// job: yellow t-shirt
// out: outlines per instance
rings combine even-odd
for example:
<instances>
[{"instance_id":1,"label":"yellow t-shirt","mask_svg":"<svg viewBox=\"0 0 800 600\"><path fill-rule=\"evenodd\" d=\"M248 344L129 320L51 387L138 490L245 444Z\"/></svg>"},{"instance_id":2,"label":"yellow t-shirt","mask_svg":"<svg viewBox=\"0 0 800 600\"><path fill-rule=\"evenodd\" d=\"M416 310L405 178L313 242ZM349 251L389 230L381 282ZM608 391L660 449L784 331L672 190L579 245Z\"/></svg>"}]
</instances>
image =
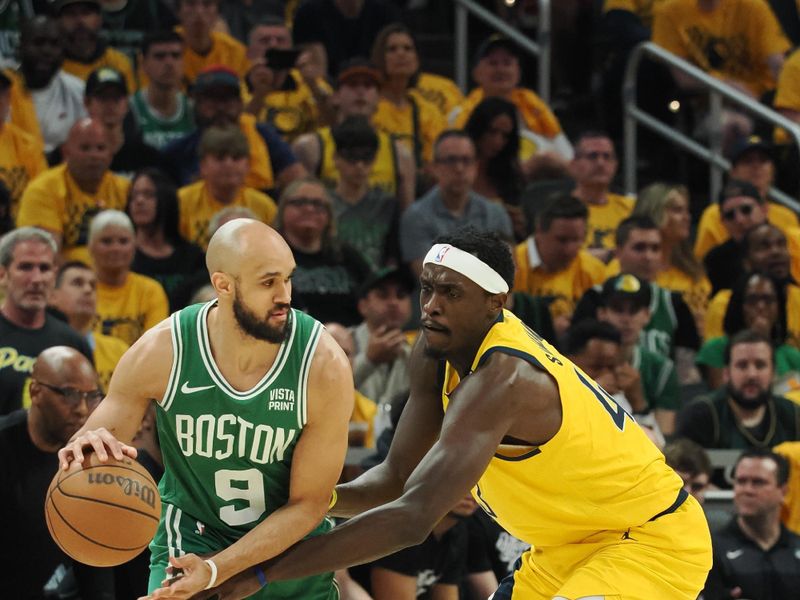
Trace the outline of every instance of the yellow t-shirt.
<instances>
[{"instance_id":1,"label":"yellow t-shirt","mask_svg":"<svg viewBox=\"0 0 800 600\"><path fill-rule=\"evenodd\" d=\"M714 247L730 239L730 236L722 221L718 203L712 203L704 209L698 225L694 249L695 256L701 259ZM767 218L769 222L783 231L788 237L790 229L800 226L797 214L789 208L772 202L767 202Z\"/></svg>"},{"instance_id":2,"label":"yellow t-shirt","mask_svg":"<svg viewBox=\"0 0 800 600\"><path fill-rule=\"evenodd\" d=\"M791 261L791 275L795 282L800 282L800 227L790 227L786 233L787 243Z\"/></svg>"},{"instance_id":3,"label":"yellow t-shirt","mask_svg":"<svg viewBox=\"0 0 800 600\"><path fill-rule=\"evenodd\" d=\"M125 209L130 181L109 171L106 172L96 193L91 195L80 189L68 170L66 164L62 164L45 171L29 183L22 195L16 221L16 226L38 226L62 235L62 252L66 260L87 260L85 249L88 239L89 226L93 217L103 209Z\"/></svg>"},{"instance_id":4,"label":"yellow t-shirt","mask_svg":"<svg viewBox=\"0 0 800 600\"><path fill-rule=\"evenodd\" d=\"M381 189L391 196L395 196L398 188L399 178L395 145L391 137L383 131L377 131L378 141L378 149L375 160L369 179L370 185ZM334 161L335 144L329 126L316 131L320 146L320 160L317 175L328 187L334 188L339 181L340 175Z\"/></svg>"},{"instance_id":5,"label":"yellow t-shirt","mask_svg":"<svg viewBox=\"0 0 800 600\"><path fill-rule=\"evenodd\" d=\"M309 86L304 82L299 72L294 69L289 72L287 89L271 92L265 98L264 103L257 116L257 121L271 123L280 133L285 140L290 142L301 134L312 132L317 128L320 115L318 106ZM243 94L243 99L246 104L250 102L252 95L246 89ZM320 80L319 85L328 92L332 91L326 82Z\"/></svg>"},{"instance_id":6,"label":"yellow t-shirt","mask_svg":"<svg viewBox=\"0 0 800 600\"><path fill-rule=\"evenodd\" d=\"M239 206L248 208L254 212L257 218L267 224L271 224L277 212L277 208L274 202L269 196L249 187L244 187L240 189L233 201L228 204L221 203L210 194L204 181L202 180L179 189L178 193L179 205L179 230L182 237L206 250L210 236L208 230L209 222L216 213L230 206Z\"/></svg>"},{"instance_id":7,"label":"yellow t-shirt","mask_svg":"<svg viewBox=\"0 0 800 600\"><path fill-rule=\"evenodd\" d=\"M654 13L652 40L657 44L694 64L713 76L741 81L758 97L775 88L776 82L769 69L767 59L774 54L784 54L791 46L769 6L764 0L723 0L717 8L710 12L699 9L697 0L669 0L656 5Z\"/></svg>"},{"instance_id":8,"label":"yellow t-shirt","mask_svg":"<svg viewBox=\"0 0 800 600\"><path fill-rule=\"evenodd\" d=\"M705 324L704 341L724 335L723 324L725 315L731 295L731 290L720 290L711 300L706 315ZM786 303L787 335L785 343L800 348L800 287L790 284L786 290Z\"/></svg>"},{"instance_id":9,"label":"yellow t-shirt","mask_svg":"<svg viewBox=\"0 0 800 600\"><path fill-rule=\"evenodd\" d=\"M615 249L615 235L617 227L621 221L630 216L635 202L632 197L611 193L606 194L607 202L601 205L586 203L589 213L586 242L584 247L601 247L611 249Z\"/></svg>"},{"instance_id":10,"label":"yellow t-shirt","mask_svg":"<svg viewBox=\"0 0 800 600\"><path fill-rule=\"evenodd\" d=\"M464 98L461 91L454 81L448 78L433 74L422 72L418 77L415 85L412 89L420 95L426 100L438 108L442 116L446 118L455 107L462 102Z\"/></svg>"},{"instance_id":11,"label":"yellow t-shirt","mask_svg":"<svg viewBox=\"0 0 800 600\"><path fill-rule=\"evenodd\" d=\"M257 129L257 122L253 115L243 113L239 119L240 129L247 139L250 156L250 170L245 181L245 185L260 190L268 190L275 187L275 180L268 148L263 138Z\"/></svg>"},{"instance_id":12,"label":"yellow t-shirt","mask_svg":"<svg viewBox=\"0 0 800 600\"><path fill-rule=\"evenodd\" d=\"M127 343L115 337L98 333L93 333L94 344L93 353L95 365L100 381L103 390L108 392L110 379L116 366L123 355L129 347Z\"/></svg>"},{"instance_id":13,"label":"yellow t-shirt","mask_svg":"<svg viewBox=\"0 0 800 600\"><path fill-rule=\"evenodd\" d=\"M5 69L3 73L11 79L12 83L10 90L10 106L9 121L36 139L43 148L44 143L34 103L25 85L23 78L16 72L10 69Z\"/></svg>"},{"instance_id":14,"label":"yellow t-shirt","mask_svg":"<svg viewBox=\"0 0 800 600\"><path fill-rule=\"evenodd\" d=\"M601 283L605 280L605 264L582 249L573 261L562 271L551 273L546 271L540 266L531 269L530 258L529 239L517 245L515 249L516 270L513 290L525 292L535 296L553 297L554 301L550 305L550 311L553 317L571 316L577 302L588 288Z\"/></svg>"},{"instance_id":15,"label":"yellow t-shirt","mask_svg":"<svg viewBox=\"0 0 800 600\"><path fill-rule=\"evenodd\" d=\"M237 73L243 79L251 66L246 54L246 47L240 42L226 33L211 31L212 45L210 51L205 55L198 54L186 44L184 44L183 60L184 64L184 80L187 85L191 85L200 71L207 67L214 65L224 65ZM176 31L181 34L182 28L177 26Z\"/></svg>"},{"instance_id":16,"label":"yellow t-shirt","mask_svg":"<svg viewBox=\"0 0 800 600\"><path fill-rule=\"evenodd\" d=\"M603 12L606 13L612 10L624 10L632 13L638 17L644 26L648 28L652 28L653 14L654 5L660 3L667 1L665 0L604 0Z\"/></svg>"},{"instance_id":17,"label":"yellow t-shirt","mask_svg":"<svg viewBox=\"0 0 800 600\"><path fill-rule=\"evenodd\" d=\"M374 421L378 408L376 403L356 390L355 393L355 401L353 413L350 419L351 423L361 423L366 424L366 433L364 443L364 447L371 448L375 448L374 429Z\"/></svg>"},{"instance_id":18,"label":"yellow t-shirt","mask_svg":"<svg viewBox=\"0 0 800 600\"><path fill-rule=\"evenodd\" d=\"M131 272L122 286L112 287L97 281L97 319L93 332L116 337L131 346L143 333L157 324L168 316L168 299L162 287L156 280Z\"/></svg>"},{"instance_id":19,"label":"yellow t-shirt","mask_svg":"<svg viewBox=\"0 0 800 600\"><path fill-rule=\"evenodd\" d=\"M788 490L783 502L781 513L781 520L785 526L796 534L800 534L800 442L785 442L773 448L774 451L786 457L790 462Z\"/></svg>"},{"instance_id":20,"label":"yellow t-shirt","mask_svg":"<svg viewBox=\"0 0 800 600\"><path fill-rule=\"evenodd\" d=\"M779 75L773 106L777 109L787 109L796 111L800 111L800 52L794 50L786 59ZM781 144L790 143L791 138L783 128L776 128L774 132L774 142Z\"/></svg>"},{"instance_id":21,"label":"yellow t-shirt","mask_svg":"<svg viewBox=\"0 0 800 600\"><path fill-rule=\"evenodd\" d=\"M581 370L505 309L502 315L485 336L472 364L472 371L478 371L492 352L503 352L524 360L547 372L556 382L561 397L562 423L555 437L540 446L499 446L472 493L477 502L505 529L515 537L535 546L554 547L578 543L599 531L625 531L632 523L643 524L675 503L682 484L676 473L666 465L663 455L627 413ZM447 362L442 395L443 409L448 410L449 396L459 384L459 374Z\"/></svg>"},{"instance_id":22,"label":"yellow t-shirt","mask_svg":"<svg viewBox=\"0 0 800 600\"><path fill-rule=\"evenodd\" d=\"M79 62L65 57L62 67L64 71L86 81L91 73L95 70L101 67L109 67L115 69L121 73L125 79L129 94L134 93L138 88L131 63L130 59L124 54L108 46L100 57L90 63Z\"/></svg>"},{"instance_id":23,"label":"yellow t-shirt","mask_svg":"<svg viewBox=\"0 0 800 600\"><path fill-rule=\"evenodd\" d=\"M419 166L420 162L428 163L432 160L434 143L439 134L446 128L446 122L437 108L412 90L409 95L409 103L403 107L399 107L384 98L380 99L375 113L372 118L372 123L374 127L399 140L406 145L408 149L417 160Z\"/></svg>"},{"instance_id":24,"label":"yellow t-shirt","mask_svg":"<svg viewBox=\"0 0 800 600\"><path fill-rule=\"evenodd\" d=\"M5 123L0 131L0 178L5 184L11 195L11 216L16 216L20 199L28 183L48 168L44 157L43 148L39 140L12 123Z\"/></svg>"}]
</instances>

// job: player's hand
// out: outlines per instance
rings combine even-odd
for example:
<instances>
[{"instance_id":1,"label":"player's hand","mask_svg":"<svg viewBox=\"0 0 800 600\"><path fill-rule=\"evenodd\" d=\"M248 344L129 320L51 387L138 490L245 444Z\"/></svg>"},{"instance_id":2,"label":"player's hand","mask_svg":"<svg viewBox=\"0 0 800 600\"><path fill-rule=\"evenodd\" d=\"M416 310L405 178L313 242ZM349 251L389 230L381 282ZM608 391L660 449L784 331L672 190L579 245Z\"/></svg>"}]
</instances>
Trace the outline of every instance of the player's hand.
<instances>
[{"instance_id":1,"label":"player's hand","mask_svg":"<svg viewBox=\"0 0 800 600\"><path fill-rule=\"evenodd\" d=\"M251 570L247 570L229 579L220 585L212 589L202 591L196 595L192 596L192 600L238 600L249 597L259 591L261 587L256 577L252 574Z\"/></svg>"},{"instance_id":2,"label":"player's hand","mask_svg":"<svg viewBox=\"0 0 800 600\"><path fill-rule=\"evenodd\" d=\"M87 431L76 437L57 453L61 470L67 470L73 461L83 463L87 450L96 454L100 462L107 462L109 454L117 460L121 460L126 456L136 459L137 455L137 449L119 441L106 428L100 428L95 430Z\"/></svg>"},{"instance_id":3,"label":"player's hand","mask_svg":"<svg viewBox=\"0 0 800 600\"><path fill-rule=\"evenodd\" d=\"M168 599L173 600L183 600L191 598L204 590L210 581L212 574L211 568L205 560L196 554L189 554L179 557L170 557L166 573L167 577L162 582L162 587L154 591L149 595L138 600ZM205 597L213 597L213 594Z\"/></svg>"}]
</instances>

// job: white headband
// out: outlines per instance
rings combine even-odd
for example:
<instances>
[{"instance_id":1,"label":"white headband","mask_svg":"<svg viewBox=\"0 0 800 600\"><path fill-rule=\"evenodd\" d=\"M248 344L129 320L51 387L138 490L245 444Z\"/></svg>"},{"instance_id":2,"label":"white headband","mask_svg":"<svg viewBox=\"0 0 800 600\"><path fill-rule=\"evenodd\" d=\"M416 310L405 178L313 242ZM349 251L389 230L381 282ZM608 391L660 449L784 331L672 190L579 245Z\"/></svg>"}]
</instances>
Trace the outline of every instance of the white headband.
<instances>
[{"instance_id":1,"label":"white headband","mask_svg":"<svg viewBox=\"0 0 800 600\"><path fill-rule=\"evenodd\" d=\"M486 291L493 294L509 292L509 287L505 280L492 268L475 256L448 244L436 244L429 250L423 261L423 265L431 263L444 266L467 277Z\"/></svg>"}]
</instances>

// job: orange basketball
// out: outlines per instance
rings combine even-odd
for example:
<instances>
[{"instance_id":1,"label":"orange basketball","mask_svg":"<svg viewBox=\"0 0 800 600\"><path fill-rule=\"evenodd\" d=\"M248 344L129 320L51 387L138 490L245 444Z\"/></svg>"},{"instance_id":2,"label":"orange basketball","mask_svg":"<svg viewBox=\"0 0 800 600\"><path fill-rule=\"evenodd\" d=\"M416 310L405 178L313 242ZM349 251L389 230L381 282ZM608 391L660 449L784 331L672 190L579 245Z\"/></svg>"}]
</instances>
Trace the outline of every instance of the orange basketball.
<instances>
[{"instance_id":1,"label":"orange basketball","mask_svg":"<svg viewBox=\"0 0 800 600\"><path fill-rule=\"evenodd\" d=\"M119 462L112 457L102 464L92 452L85 458L83 467L77 462L72 463L67 471L59 470L49 487L45 504L45 517L52 538L63 551L77 561L94 566L103 567L119 565L138 555L153 539L160 517L161 503L157 485L147 471L135 460L127 457Z\"/></svg>"}]
</instances>

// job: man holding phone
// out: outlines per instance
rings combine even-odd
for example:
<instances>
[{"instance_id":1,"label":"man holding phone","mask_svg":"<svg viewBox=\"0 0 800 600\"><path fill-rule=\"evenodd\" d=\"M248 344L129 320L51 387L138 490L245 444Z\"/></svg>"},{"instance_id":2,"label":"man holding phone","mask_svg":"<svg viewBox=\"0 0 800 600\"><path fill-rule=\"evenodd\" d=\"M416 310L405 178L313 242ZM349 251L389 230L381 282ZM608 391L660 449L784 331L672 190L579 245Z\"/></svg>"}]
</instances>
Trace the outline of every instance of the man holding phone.
<instances>
[{"instance_id":1,"label":"man holding phone","mask_svg":"<svg viewBox=\"0 0 800 600\"><path fill-rule=\"evenodd\" d=\"M248 38L248 57L252 66L245 79L249 93L245 98L245 110L256 116L257 120L272 123L287 141L292 141L299 135L315 130L330 112L327 106L332 91L323 78L324 66L309 52L292 46L291 33L283 20L277 17L267 17L253 27Z\"/></svg>"}]
</instances>

